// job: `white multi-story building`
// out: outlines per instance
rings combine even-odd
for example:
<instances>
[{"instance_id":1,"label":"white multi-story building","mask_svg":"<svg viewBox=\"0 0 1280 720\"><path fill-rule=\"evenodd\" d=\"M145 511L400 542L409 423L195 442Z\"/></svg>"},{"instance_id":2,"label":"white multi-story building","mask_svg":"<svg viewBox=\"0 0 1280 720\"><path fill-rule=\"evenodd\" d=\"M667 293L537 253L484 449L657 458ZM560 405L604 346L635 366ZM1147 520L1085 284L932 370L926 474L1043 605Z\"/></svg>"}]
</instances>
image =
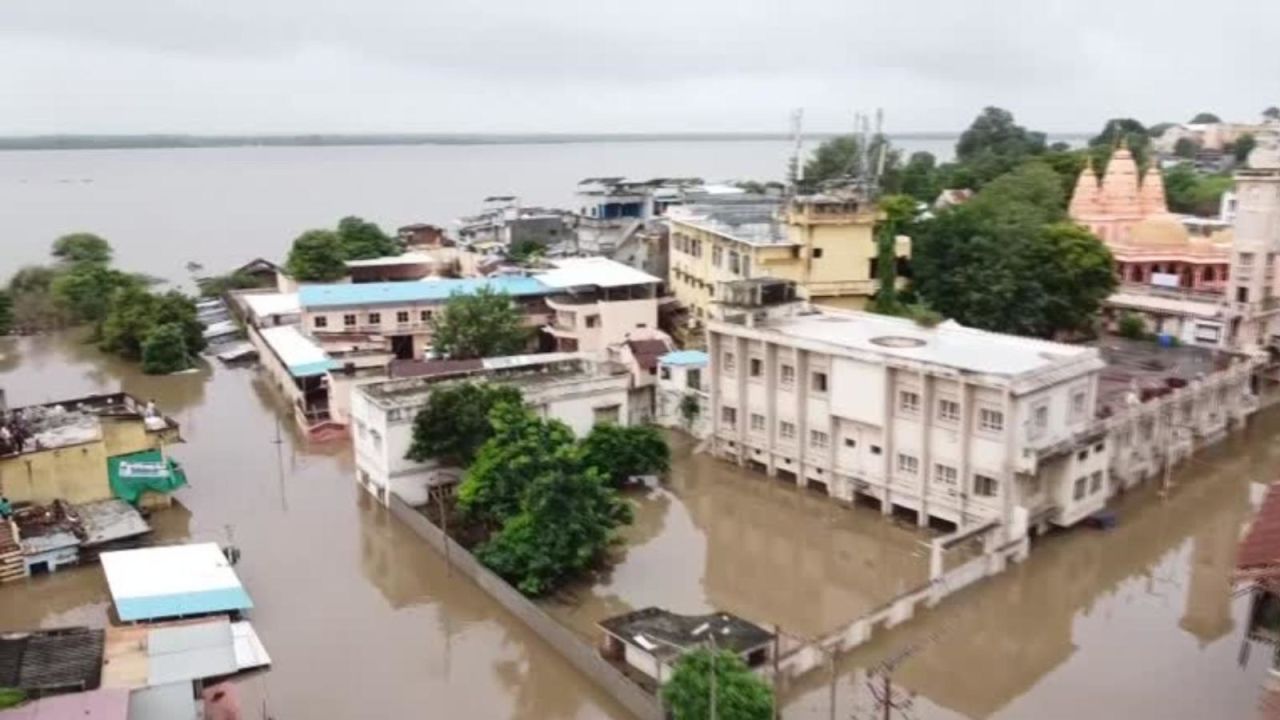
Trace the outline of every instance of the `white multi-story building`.
<instances>
[{"instance_id":1,"label":"white multi-story building","mask_svg":"<svg viewBox=\"0 0 1280 720\"><path fill-rule=\"evenodd\" d=\"M432 392L444 385L465 382L495 382L520 388L526 403L542 417L555 418L566 424L581 438L598 422L627 423L630 379L627 369L614 363L561 354L547 354L485 360L484 367L442 374L357 385L353 388L350 413L358 483L385 504L393 492L412 505L427 503L434 478L435 463L420 463L405 458L411 443L414 417L426 404Z\"/></svg>"},{"instance_id":2,"label":"white multi-story building","mask_svg":"<svg viewBox=\"0 0 1280 720\"><path fill-rule=\"evenodd\" d=\"M911 320L844 310L795 306L791 316L708 324L712 452L849 502L872 501L887 514L897 509L913 512L921 526L935 519L962 526L996 520L1008 527L1012 540L1030 525L1069 525L1103 507L1107 496L1108 445L1093 416L1103 361L1096 349L979 331L948 322L927 329Z\"/></svg>"},{"instance_id":3,"label":"white multi-story building","mask_svg":"<svg viewBox=\"0 0 1280 720\"><path fill-rule=\"evenodd\" d=\"M658 373L655 402L656 423L664 427L683 429L699 439L705 437L710 425L709 414L708 372L709 358L705 352L698 350L678 350L666 354L658 359Z\"/></svg>"}]
</instances>

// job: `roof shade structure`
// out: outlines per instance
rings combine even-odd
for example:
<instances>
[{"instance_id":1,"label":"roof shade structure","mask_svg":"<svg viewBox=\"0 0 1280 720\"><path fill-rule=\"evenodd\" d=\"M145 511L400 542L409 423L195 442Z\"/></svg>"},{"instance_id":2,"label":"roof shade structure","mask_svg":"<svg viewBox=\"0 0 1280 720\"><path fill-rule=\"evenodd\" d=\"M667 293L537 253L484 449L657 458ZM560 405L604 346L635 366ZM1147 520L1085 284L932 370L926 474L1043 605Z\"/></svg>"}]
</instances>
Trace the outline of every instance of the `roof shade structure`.
<instances>
[{"instance_id":1,"label":"roof shade structure","mask_svg":"<svg viewBox=\"0 0 1280 720\"><path fill-rule=\"evenodd\" d=\"M428 303L445 301L456 294L467 295L486 289L516 297L547 295L553 290L534 277L520 276L455 279L430 278L415 282L381 282L352 284L306 285L299 288L298 296L301 307L310 311L347 307L391 304Z\"/></svg>"},{"instance_id":2,"label":"roof shade structure","mask_svg":"<svg viewBox=\"0 0 1280 720\"><path fill-rule=\"evenodd\" d=\"M118 615L122 621L129 622L242 611L253 607L253 603L236 574L216 543L164 546L103 553L101 562Z\"/></svg>"},{"instance_id":3,"label":"roof shade structure","mask_svg":"<svg viewBox=\"0 0 1280 720\"><path fill-rule=\"evenodd\" d=\"M677 366L702 366L708 364L709 360L709 356L706 352L698 350L678 350L666 354L659 358L659 363L664 365Z\"/></svg>"},{"instance_id":4,"label":"roof shade structure","mask_svg":"<svg viewBox=\"0 0 1280 720\"><path fill-rule=\"evenodd\" d=\"M585 257L581 258L568 258L552 261L554 269L538 274L535 278L547 286L558 289L593 286L604 288L660 283L659 278L627 265L604 257Z\"/></svg>"},{"instance_id":5,"label":"roof shade structure","mask_svg":"<svg viewBox=\"0 0 1280 720\"><path fill-rule=\"evenodd\" d=\"M607 633L631 645L637 646L659 658L676 657L691 648L713 646L739 654L751 652L772 642L773 634L761 627L730 613L719 612L702 615L680 615L655 606L642 609L605 619L598 624Z\"/></svg>"},{"instance_id":6,"label":"roof shade structure","mask_svg":"<svg viewBox=\"0 0 1280 720\"><path fill-rule=\"evenodd\" d=\"M339 366L315 341L303 334L293 324L262 329L260 335L285 366L293 377L300 378L321 375Z\"/></svg>"},{"instance_id":7,"label":"roof shade structure","mask_svg":"<svg viewBox=\"0 0 1280 720\"><path fill-rule=\"evenodd\" d=\"M254 293L241 296L241 300L247 305L254 315L260 318L276 315L292 315L300 313L299 297L297 293Z\"/></svg>"}]
</instances>

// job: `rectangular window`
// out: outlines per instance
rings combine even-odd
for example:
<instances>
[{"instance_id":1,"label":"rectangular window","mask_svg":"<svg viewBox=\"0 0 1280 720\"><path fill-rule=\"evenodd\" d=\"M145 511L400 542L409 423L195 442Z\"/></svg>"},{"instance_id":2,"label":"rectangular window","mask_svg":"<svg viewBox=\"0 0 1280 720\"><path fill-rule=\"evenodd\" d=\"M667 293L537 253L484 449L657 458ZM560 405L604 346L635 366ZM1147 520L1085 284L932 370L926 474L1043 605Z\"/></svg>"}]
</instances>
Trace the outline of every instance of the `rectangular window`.
<instances>
[{"instance_id":1,"label":"rectangular window","mask_svg":"<svg viewBox=\"0 0 1280 720\"><path fill-rule=\"evenodd\" d=\"M432 318L432 311L428 310L424 310L420 312L420 320L425 323L430 321Z\"/></svg>"},{"instance_id":2,"label":"rectangular window","mask_svg":"<svg viewBox=\"0 0 1280 720\"><path fill-rule=\"evenodd\" d=\"M343 322L345 327L352 327L356 326L357 322L357 316L354 314L345 314L343 317Z\"/></svg>"},{"instance_id":3,"label":"rectangular window","mask_svg":"<svg viewBox=\"0 0 1280 720\"><path fill-rule=\"evenodd\" d=\"M409 323L410 319L410 313L407 311L397 311L396 318L396 322L400 324L405 324Z\"/></svg>"},{"instance_id":4,"label":"rectangular window","mask_svg":"<svg viewBox=\"0 0 1280 720\"><path fill-rule=\"evenodd\" d=\"M660 369L660 378L663 380L671 380L672 376L670 367L662 366Z\"/></svg>"},{"instance_id":5,"label":"rectangular window","mask_svg":"<svg viewBox=\"0 0 1280 720\"><path fill-rule=\"evenodd\" d=\"M815 392L825 393L828 389L827 373L821 372L814 372L812 375L812 390Z\"/></svg>"},{"instance_id":6,"label":"rectangular window","mask_svg":"<svg viewBox=\"0 0 1280 720\"><path fill-rule=\"evenodd\" d=\"M938 483L954 486L957 481L957 471L955 467L945 465L939 463L934 466L934 480Z\"/></svg>"},{"instance_id":7,"label":"rectangular window","mask_svg":"<svg viewBox=\"0 0 1280 720\"><path fill-rule=\"evenodd\" d=\"M596 328L600 326L600 316L592 314L585 317L585 327L589 329Z\"/></svg>"},{"instance_id":8,"label":"rectangular window","mask_svg":"<svg viewBox=\"0 0 1280 720\"><path fill-rule=\"evenodd\" d=\"M712 264L717 267L721 267L723 260L723 251L721 247L717 245L712 248Z\"/></svg>"},{"instance_id":9,"label":"rectangular window","mask_svg":"<svg viewBox=\"0 0 1280 720\"><path fill-rule=\"evenodd\" d=\"M852 438L844 438L844 445L849 448L856 448L856 439Z\"/></svg>"},{"instance_id":10,"label":"rectangular window","mask_svg":"<svg viewBox=\"0 0 1280 720\"><path fill-rule=\"evenodd\" d=\"M1082 461L1086 460L1089 456L1089 451L1087 448L1082 450L1077 453L1077 460Z\"/></svg>"},{"instance_id":11,"label":"rectangular window","mask_svg":"<svg viewBox=\"0 0 1280 720\"><path fill-rule=\"evenodd\" d=\"M985 408L980 410L979 417L979 425L982 430L994 432L999 432L1003 430L1003 412Z\"/></svg>"},{"instance_id":12,"label":"rectangular window","mask_svg":"<svg viewBox=\"0 0 1280 720\"><path fill-rule=\"evenodd\" d=\"M731 273L739 274L740 270L739 263L739 254L735 251L730 251L728 255L729 260L729 264L728 268Z\"/></svg>"},{"instance_id":13,"label":"rectangular window","mask_svg":"<svg viewBox=\"0 0 1280 720\"><path fill-rule=\"evenodd\" d=\"M327 328L327 316L315 316L313 322L315 328Z\"/></svg>"},{"instance_id":14,"label":"rectangular window","mask_svg":"<svg viewBox=\"0 0 1280 720\"><path fill-rule=\"evenodd\" d=\"M763 431L765 428L765 416L757 413L752 413L750 417L750 426L752 431Z\"/></svg>"},{"instance_id":15,"label":"rectangular window","mask_svg":"<svg viewBox=\"0 0 1280 720\"><path fill-rule=\"evenodd\" d=\"M617 424L620 419L620 405L616 404L593 409L593 419L595 424Z\"/></svg>"},{"instance_id":16,"label":"rectangular window","mask_svg":"<svg viewBox=\"0 0 1280 720\"><path fill-rule=\"evenodd\" d=\"M727 351L722 354L723 368L723 373L732 375L735 371L735 358L734 353Z\"/></svg>"},{"instance_id":17,"label":"rectangular window","mask_svg":"<svg viewBox=\"0 0 1280 720\"><path fill-rule=\"evenodd\" d=\"M368 314L368 320L369 324L374 325L381 325L381 317L380 313L376 312L372 312Z\"/></svg>"},{"instance_id":18,"label":"rectangular window","mask_svg":"<svg viewBox=\"0 0 1280 720\"><path fill-rule=\"evenodd\" d=\"M1103 473L1100 471L1096 471L1091 475L1090 492L1092 494L1099 492L1102 487Z\"/></svg>"},{"instance_id":19,"label":"rectangular window","mask_svg":"<svg viewBox=\"0 0 1280 720\"><path fill-rule=\"evenodd\" d=\"M741 262L741 273L744 278L749 278L750 276L751 259L749 255L743 255Z\"/></svg>"},{"instance_id":20,"label":"rectangular window","mask_svg":"<svg viewBox=\"0 0 1280 720\"><path fill-rule=\"evenodd\" d=\"M876 445L871 445L870 450L873 455L881 455L882 451L880 446Z\"/></svg>"},{"instance_id":21,"label":"rectangular window","mask_svg":"<svg viewBox=\"0 0 1280 720\"><path fill-rule=\"evenodd\" d=\"M899 408L902 412L911 413L918 413L920 406L920 396L918 392L903 390L899 392Z\"/></svg>"},{"instance_id":22,"label":"rectangular window","mask_svg":"<svg viewBox=\"0 0 1280 720\"><path fill-rule=\"evenodd\" d=\"M781 421L779 424L779 436L784 439L794 439L796 432L796 426L794 423L786 421Z\"/></svg>"},{"instance_id":23,"label":"rectangular window","mask_svg":"<svg viewBox=\"0 0 1280 720\"><path fill-rule=\"evenodd\" d=\"M1084 417L1086 413L1086 408L1087 392L1083 390L1073 392L1071 400L1072 415L1073 419L1079 419Z\"/></svg>"},{"instance_id":24,"label":"rectangular window","mask_svg":"<svg viewBox=\"0 0 1280 720\"><path fill-rule=\"evenodd\" d=\"M823 248L813 248L812 255L813 259L818 259L822 258L823 254Z\"/></svg>"},{"instance_id":25,"label":"rectangular window","mask_svg":"<svg viewBox=\"0 0 1280 720\"><path fill-rule=\"evenodd\" d=\"M974 494L981 497L995 497L998 491L998 481L991 477L979 474L974 474Z\"/></svg>"},{"instance_id":26,"label":"rectangular window","mask_svg":"<svg viewBox=\"0 0 1280 720\"><path fill-rule=\"evenodd\" d=\"M794 385L795 379L795 366L785 364L780 367L780 380L783 386L789 387Z\"/></svg>"},{"instance_id":27,"label":"rectangular window","mask_svg":"<svg viewBox=\"0 0 1280 720\"><path fill-rule=\"evenodd\" d=\"M1048 428L1049 410L1047 405L1042 404L1037 406L1033 410L1033 432L1037 435Z\"/></svg>"},{"instance_id":28,"label":"rectangular window","mask_svg":"<svg viewBox=\"0 0 1280 720\"><path fill-rule=\"evenodd\" d=\"M736 427L736 408L727 406L722 407L722 423L730 427Z\"/></svg>"},{"instance_id":29,"label":"rectangular window","mask_svg":"<svg viewBox=\"0 0 1280 720\"><path fill-rule=\"evenodd\" d=\"M690 389L697 390L701 390L700 372L699 368L686 370L686 386Z\"/></svg>"},{"instance_id":30,"label":"rectangular window","mask_svg":"<svg viewBox=\"0 0 1280 720\"><path fill-rule=\"evenodd\" d=\"M816 430L811 430L810 435L810 445L816 448L823 449L829 447L829 437L828 433Z\"/></svg>"},{"instance_id":31,"label":"rectangular window","mask_svg":"<svg viewBox=\"0 0 1280 720\"><path fill-rule=\"evenodd\" d=\"M938 418L943 421L950 422L957 422L960 417L960 406L958 402L953 400L943 398L939 400L938 407Z\"/></svg>"},{"instance_id":32,"label":"rectangular window","mask_svg":"<svg viewBox=\"0 0 1280 720\"><path fill-rule=\"evenodd\" d=\"M1087 480L1085 477L1076 478L1074 485L1073 498L1077 501L1081 500L1085 497Z\"/></svg>"},{"instance_id":33,"label":"rectangular window","mask_svg":"<svg viewBox=\"0 0 1280 720\"><path fill-rule=\"evenodd\" d=\"M917 474L919 465L918 460L915 456L899 453L897 457L897 468L899 472L910 474Z\"/></svg>"},{"instance_id":34,"label":"rectangular window","mask_svg":"<svg viewBox=\"0 0 1280 720\"><path fill-rule=\"evenodd\" d=\"M750 377L761 377L763 373L763 360L759 358L749 358L749 373Z\"/></svg>"}]
</instances>

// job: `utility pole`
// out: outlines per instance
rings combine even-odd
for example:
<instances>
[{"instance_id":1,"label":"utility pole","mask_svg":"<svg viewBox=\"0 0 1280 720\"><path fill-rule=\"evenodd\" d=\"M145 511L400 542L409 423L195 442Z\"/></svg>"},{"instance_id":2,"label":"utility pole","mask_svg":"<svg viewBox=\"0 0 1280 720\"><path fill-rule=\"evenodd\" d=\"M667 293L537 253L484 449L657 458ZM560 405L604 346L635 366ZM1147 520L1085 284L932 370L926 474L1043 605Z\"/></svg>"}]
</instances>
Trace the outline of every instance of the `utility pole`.
<instances>
[{"instance_id":1,"label":"utility pole","mask_svg":"<svg viewBox=\"0 0 1280 720\"><path fill-rule=\"evenodd\" d=\"M774 627L773 650L772 655L773 675L772 679L773 693L771 700L772 706L772 712L771 717L775 720L780 720L780 709L778 705L779 683L780 627L775 623Z\"/></svg>"},{"instance_id":2,"label":"utility pole","mask_svg":"<svg viewBox=\"0 0 1280 720\"><path fill-rule=\"evenodd\" d=\"M452 576L452 568L450 550L450 539L447 526L448 514L445 504L443 488L437 487L434 493L438 502L441 519L441 527L443 536L444 552L446 562L448 578Z\"/></svg>"},{"instance_id":3,"label":"utility pole","mask_svg":"<svg viewBox=\"0 0 1280 720\"><path fill-rule=\"evenodd\" d=\"M800 160L803 138L802 134L803 116L803 108L796 108L791 112L790 121L790 130L792 146L792 152L788 161L787 181L789 194L793 196L797 194L801 173Z\"/></svg>"}]
</instances>

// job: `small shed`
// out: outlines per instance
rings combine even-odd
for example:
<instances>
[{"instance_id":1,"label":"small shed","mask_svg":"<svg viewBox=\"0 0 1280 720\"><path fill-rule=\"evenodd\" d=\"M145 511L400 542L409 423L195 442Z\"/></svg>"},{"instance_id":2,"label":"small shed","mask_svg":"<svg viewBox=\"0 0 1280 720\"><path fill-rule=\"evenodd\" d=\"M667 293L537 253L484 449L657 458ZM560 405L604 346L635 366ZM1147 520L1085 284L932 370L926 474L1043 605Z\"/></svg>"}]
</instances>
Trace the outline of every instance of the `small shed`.
<instances>
[{"instance_id":1,"label":"small shed","mask_svg":"<svg viewBox=\"0 0 1280 720\"><path fill-rule=\"evenodd\" d=\"M656 607L650 607L606 619L598 624L603 634L600 652L605 659L624 664L661 684L671 676L673 665L684 652L700 648L711 648L735 653L750 667L760 667L770 660L774 635L762 627L729 613L720 612L702 615L681 615Z\"/></svg>"},{"instance_id":2,"label":"small shed","mask_svg":"<svg viewBox=\"0 0 1280 720\"><path fill-rule=\"evenodd\" d=\"M238 614L253 607L253 603L227 559L215 542L154 547L103 553L101 561L116 612L122 622L148 621L215 614Z\"/></svg>"}]
</instances>

